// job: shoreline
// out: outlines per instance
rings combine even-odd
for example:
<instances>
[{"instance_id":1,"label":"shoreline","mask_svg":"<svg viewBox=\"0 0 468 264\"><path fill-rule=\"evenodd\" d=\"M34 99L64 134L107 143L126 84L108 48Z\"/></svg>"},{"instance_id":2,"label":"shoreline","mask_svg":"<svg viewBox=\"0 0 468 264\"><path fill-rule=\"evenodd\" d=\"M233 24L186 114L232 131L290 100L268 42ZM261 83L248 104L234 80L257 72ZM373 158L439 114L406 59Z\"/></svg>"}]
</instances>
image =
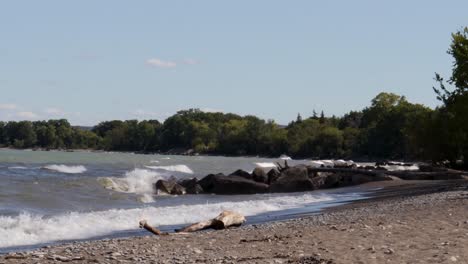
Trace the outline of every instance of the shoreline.
<instances>
[{"instance_id":1,"label":"shoreline","mask_svg":"<svg viewBox=\"0 0 468 264\"><path fill-rule=\"evenodd\" d=\"M59 261L109 263L120 262L165 263L234 263L238 262L251 263L291 263L307 261L319 261L303 263L342 263L380 263L390 259L399 262L408 260L412 263L441 263L459 261L468 261L468 180L457 180L455 181L402 181L385 183L384 188L376 191L372 197L347 204L325 209L318 213L291 219L244 226L239 228L217 231L206 231L185 235L171 235L163 238L151 235L58 244L23 253L11 253L0 256L0 263L45 263ZM383 184L374 182L366 185L378 188ZM449 247L449 252L438 252ZM425 254L428 250L436 253ZM412 245L413 240L419 241ZM448 241L435 242L444 239Z\"/></svg>"},{"instance_id":2,"label":"shoreline","mask_svg":"<svg viewBox=\"0 0 468 264\"><path fill-rule=\"evenodd\" d=\"M123 154L144 155L176 156L187 157L213 157L236 158L254 158L267 159L286 160L281 158L281 156L272 156L250 155L235 155L219 154L201 153L197 153L197 155L189 155L181 153L159 152L150 152L128 151L117 151L97 149L53 149L33 148L21 149L9 147L0 147L0 151L1 150L28 151L37 152L43 151L44 152L83 153L119 153ZM296 157L288 156L294 161L324 160L326 159L335 160L339 159L352 160L359 163L373 163L381 161L387 161L418 164L419 163L430 164L430 161L416 160L397 159L393 160L379 158L371 159L370 158L354 157L323 158L323 159L316 157Z\"/></svg>"}]
</instances>

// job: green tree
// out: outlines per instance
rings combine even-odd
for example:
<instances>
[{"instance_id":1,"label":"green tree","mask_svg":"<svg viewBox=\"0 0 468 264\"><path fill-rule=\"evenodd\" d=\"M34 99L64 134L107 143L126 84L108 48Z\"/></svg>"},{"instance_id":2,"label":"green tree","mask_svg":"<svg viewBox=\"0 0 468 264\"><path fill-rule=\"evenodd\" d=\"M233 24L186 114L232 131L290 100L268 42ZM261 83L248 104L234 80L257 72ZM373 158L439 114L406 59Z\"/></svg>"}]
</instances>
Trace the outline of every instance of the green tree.
<instances>
[{"instance_id":1,"label":"green tree","mask_svg":"<svg viewBox=\"0 0 468 264\"><path fill-rule=\"evenodd\" d=\"M468 112L468 29L466 26L464 29L452 34L452 42L448 52L454 59L453 64L452 75L447 83L439 74L436 74L436 80L439 84L439 88L433 88L437 95L437 98L443 102L443 106L438 109L437 119L433 120L436 125L443 125L443 129L438 130L439 134L435 136L438 140L443 141L434 148L440 148L439 151L445 153L445 158L449 159L454 165L458 159L463 160L464 167L468 169L468 124L467 120ZM454 89L448 89L444 84L454 85ZM436 159L441 157L434 156Z\"/></svg>"},{"instance_id":2,"label":"green tree","mask_svg":"<svg viewBox=\"0 0 468 264\"><path fill-rule=\"evenodd\" d=\"M2 146L6 144L7 142L6 143L5 127L5 123L1 121L0 122L0 146Z\"/></svg>"}]
</instances>

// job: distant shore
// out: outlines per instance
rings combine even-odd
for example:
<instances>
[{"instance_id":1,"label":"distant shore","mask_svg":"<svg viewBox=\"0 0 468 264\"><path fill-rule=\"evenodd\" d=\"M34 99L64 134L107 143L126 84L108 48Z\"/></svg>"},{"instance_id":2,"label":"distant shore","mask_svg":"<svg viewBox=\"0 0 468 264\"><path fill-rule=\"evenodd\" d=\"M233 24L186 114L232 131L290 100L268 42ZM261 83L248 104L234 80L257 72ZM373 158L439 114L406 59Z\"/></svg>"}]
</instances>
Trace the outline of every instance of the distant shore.
<instances>
[{"instance_id":1,"label":"distant shore","mask_svg":"<svg viewBox=\"0 0 468 264\"><path fill-rule=\"evenodd\" d=\"M406 181L379 183L368 183L370 187L381 188L373 198L329 209L320 214L278 222L273 222L220 231L211 231L195 233L188 235L150 236L82 242L50 246L29 252L21 253L11 253L0 257L0 263L45 263L59 261L78 263L88 262L101 263L239 263L383 263L389 261L396 263L466 263L468 259L468 180L456 181Z\"/></svg>"},{"instance_id":2,"label":"distant shore","mask_svg":"<svg viewBox=\"0 0 468 264\"><path fill-rule=\"evenodd\" d=\"M252 158L273 159L284 160L279 156L247 155L232 155L209 153L197 153L193 155L189 155L181 153L161 152L150 152L128 151L114 151L110 150L88 149L53 149L35 148L21 149L9 147L0 147L0 150L30 151L39 151L66 152L72 152L103 153L118 153L129 154L150 155L154 155L183 156L188 157L192 156L223 157L230 157L235 158L239 157L244 158ZM388 161L389 159L375 159L360 157L349 158L349 160L362 163L370 163L384 161ZM412 160L390 159L391 160L396 162L409 163L428 163L420 160ZM301 160L321 160L317 157L290 157L294 160L300 161ZM343 157L337 157L335 158L331 158L331 160L337 159Z\"/></svg>"}]
</instances>

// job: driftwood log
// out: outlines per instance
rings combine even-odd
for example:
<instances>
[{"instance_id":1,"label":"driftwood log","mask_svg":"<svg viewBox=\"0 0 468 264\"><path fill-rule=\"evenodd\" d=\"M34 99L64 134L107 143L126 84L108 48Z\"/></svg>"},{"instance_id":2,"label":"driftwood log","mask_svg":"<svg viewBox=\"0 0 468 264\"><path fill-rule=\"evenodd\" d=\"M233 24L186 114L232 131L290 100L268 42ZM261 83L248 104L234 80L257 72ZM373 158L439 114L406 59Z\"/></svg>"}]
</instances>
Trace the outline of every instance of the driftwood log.
<instances>
[{"instance_id":1,"label":"driftwood log","mask_svg":"<svg viewBox=\"0 0 468 264\"><path fill-rule=\"evenodd\" d=\"M158 229L153 227L148 224L146 220L142 220L139 222L140 228L143 228L152 233L156 235L168 235L168 233L163 232Z\"/></svg>"},{"instance_id":2,"label":"driftwood log","mask_svg":"<svg viewBox=\"0 0 468 264\"><path fill-rule=\"evenodd\" d=\"M206 229L211 228L218 230L223 229L234 226L241 226L246 220L244 216L238 213L230 211L224 211L213 219L208 220L193 224L181 229L176 230L176 232L193 232Z\"/></svg>"}]
</instances>

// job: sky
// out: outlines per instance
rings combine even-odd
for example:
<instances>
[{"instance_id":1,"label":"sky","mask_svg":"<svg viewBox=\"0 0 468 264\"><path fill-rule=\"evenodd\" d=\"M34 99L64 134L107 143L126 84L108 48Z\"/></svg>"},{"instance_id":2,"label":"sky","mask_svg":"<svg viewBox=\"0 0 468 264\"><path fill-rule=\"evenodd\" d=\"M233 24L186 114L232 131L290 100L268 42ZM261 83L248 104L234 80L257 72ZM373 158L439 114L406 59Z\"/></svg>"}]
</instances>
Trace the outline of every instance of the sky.
<instances>
[{"instance_id":1,"label":"sky","mask_svg":"<svg viewBox=\"0 0 468 264\"><path fill-rule=\"evenodd\" d=\"M127 1L111 0L49 1L0 0L0 120L35 120L66 118L74 125L94 125L101 121L117 119L157 119L161 121L180 110L194 108L209 111L231 112L243 115L251 114L283 124L295 119L299 112L303 118L323 110L327 116L335 115L340 116L351 110L359 110L369 105L372 98L382 91L404 95L412 102L434 107L439 104L432 90L434 71L449 77L453 60L446 52L450 44L452 33L468 25L468 1L359 1L279 1L273 0L199 1Z\"/></svg>"}]
</instances>

